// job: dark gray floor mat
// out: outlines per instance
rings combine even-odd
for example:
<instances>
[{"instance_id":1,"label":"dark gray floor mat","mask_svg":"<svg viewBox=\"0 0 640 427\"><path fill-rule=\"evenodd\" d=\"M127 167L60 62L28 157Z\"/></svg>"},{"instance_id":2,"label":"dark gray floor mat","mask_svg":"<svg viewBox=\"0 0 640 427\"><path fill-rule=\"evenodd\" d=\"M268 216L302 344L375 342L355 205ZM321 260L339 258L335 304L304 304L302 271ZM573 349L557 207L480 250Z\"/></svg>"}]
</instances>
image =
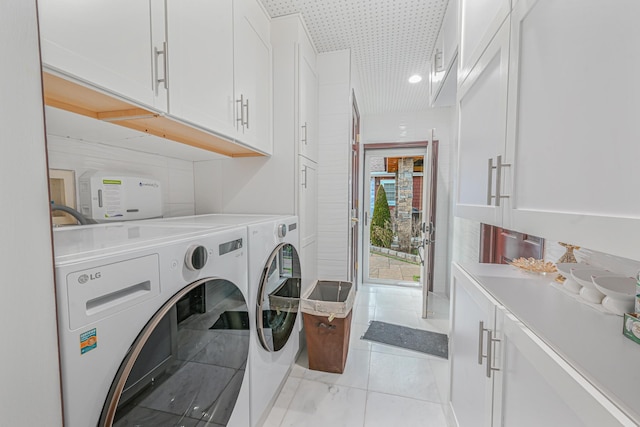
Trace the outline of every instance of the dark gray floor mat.
<instances>
[{"instance_id":1,"label":"dark gray floor mat","mask_svg":"<svg viewBox=\"0 0 640 427\"><path fill-rule=\"evenodd\" d=\"M361 338L362 339L395 346L428 354L444 358L448 358L448 336L444 334L428 331L377 321L371 321L369 328Z\"/></svg>"}]
</instances>

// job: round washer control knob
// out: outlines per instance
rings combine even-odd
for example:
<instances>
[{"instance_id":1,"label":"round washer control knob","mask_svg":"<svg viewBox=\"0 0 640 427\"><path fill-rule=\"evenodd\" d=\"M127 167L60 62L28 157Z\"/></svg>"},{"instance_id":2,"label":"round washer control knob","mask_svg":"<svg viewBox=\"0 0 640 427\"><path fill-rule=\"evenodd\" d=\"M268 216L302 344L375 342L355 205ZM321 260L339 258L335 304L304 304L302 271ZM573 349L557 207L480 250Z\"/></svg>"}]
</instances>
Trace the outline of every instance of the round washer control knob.
<instances>
[{"instance_id":1,"label":"round washer control knob","mask_svg":"<svg viewBox=\"0 0 640 427\"><path fill-rule=\"evenodd\" d=\"M277 228L277 231L278 237L283 238L286 236L287 232L287 228L286 224L279 224Z\"/></svg>"},{"instance_id":2,"label":"round washer control knob","mask_svg":"<svg viewBox=\"0 0 640 427\"><path fill-rule=\"evenodd\" d=\"M208 253L207 249L203 246L199 245L195 245L190 247L187 251L185 258L186 267L190 270L195 271L202 269L206 265L208 258Z\"/></svg>"}]
</instances>

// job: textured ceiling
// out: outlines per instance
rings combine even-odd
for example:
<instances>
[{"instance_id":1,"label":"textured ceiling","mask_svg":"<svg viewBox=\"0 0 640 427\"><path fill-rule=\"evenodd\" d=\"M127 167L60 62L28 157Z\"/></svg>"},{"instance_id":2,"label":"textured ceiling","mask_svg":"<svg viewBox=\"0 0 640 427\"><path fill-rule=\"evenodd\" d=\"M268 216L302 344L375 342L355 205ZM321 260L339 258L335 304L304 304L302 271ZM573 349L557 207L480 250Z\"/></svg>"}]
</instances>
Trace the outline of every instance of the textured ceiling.
<instances>
[{"instance_id":1,"label":"textured ceiling","mask_svg":"<svg viewBox=\"0 0 640 427\"><path fill-rule=\"evenodd\" d=\"M359 71L361 94L358 104L364 114L417 111L429 108L428 85L429 60L444 16L448 0L261 0L272 17L276 17L299 12L303 16L315 45L320 53L349 48ZM423 75L423 80L416 84L408 84L407 79L415 73Z\"/></svg>"}]
</instances>

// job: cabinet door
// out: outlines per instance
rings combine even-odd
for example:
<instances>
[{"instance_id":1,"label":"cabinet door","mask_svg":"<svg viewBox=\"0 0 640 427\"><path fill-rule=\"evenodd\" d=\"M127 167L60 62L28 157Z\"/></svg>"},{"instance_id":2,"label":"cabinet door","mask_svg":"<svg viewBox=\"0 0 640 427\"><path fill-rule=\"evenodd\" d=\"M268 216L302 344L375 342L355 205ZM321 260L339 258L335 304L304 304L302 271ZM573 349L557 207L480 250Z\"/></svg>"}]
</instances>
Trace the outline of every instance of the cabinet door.
<instances>
[{"instance_id":1,"label":"cabinet door","mask_svg":"<svg viewBox=\"0 0 640 427\"><path fill-rule=\"evenodd\" d=\"M318 77L315 68L315 52L304 49L304 43L299 46L298 66L299 68L299 121L298 126L299 134L299 154L304 156L314 161L317 161L318 146L317 147L318 124L318 111L317 107L318 99Z\"/></svg>"},{"instance_id":2,"label":"cabinet door","mask_svg":"<svg viewBox=\"0 0 640 427\"><path fill-rule=\"evenodd\" d=\"M442 28L441 30L443 39L442 43L443 49L443 61L445 68L449 68L458 53L458 0L449 0L443 21Z\"/></svg>"},{"instance_id":3,"label":"cabinet door","mask_svg":"<svg viewBox=\"0 0 640 427\"><path fill-rule=\"evenodd\" d=\"M556 426L570 427L632 426L636 425L629 419L557 354L512 315L503 308L498 308L496 314L496 327L500 340L497 346L501 351L496 353L496 357L492 364L500 370L495 371L494 400L494 427L516 426L521 427Z\"/></svg>"},{"instance_id":4,"label":"cabinet door","mask_svg":"<svg viewBox=\"0 0 640 427\"><path fill-rule=\"evenodd\" d=\"M236 115L242 124L239 128L241 141L255 148L268 154L272 153L272 133L271 48L269 40L269 19L255 0L234 0L234 60Z\"/></svg>"},{"instance_id":5,"label":"cabinet door","mask_svg":"<svg viewBox=\"0 0 640 427\"><path fill-rule=\"evenodd\" d=\"M495 301L470 277L457 264L452 265L452 306L449 355L451 379L450 384L450 399L452 408L459 427L482 427L490 426L492 421L492 388L493 379L492 372L487 370L487 351L494 348L493 343L488 341L488 330L493 330L495 319Z\"/></svg>"},{"instance_id":6,"label":"cabinet door","mask_svg":"<svg viewBox=\"0 0 640 427\"><path fill-rule=\"evenodd\" d=\"M301 250L300 257L302 278L301 289L301 295L308 291L316 280L318 280L317 253L318 241L313 241L304 246L301 246Z\"/></svg>"},{"instance_id":7,"label":"cabinet door","mask_svg":"<svg viewBox=\"0 0 640 427\"><path fill-rule=\"evenodd\" d=\"M460 44L459 48L460 54L460 82L464 81L505 20L509 13L511 8L511 0L460 0Z\"/></svg>"},{"instance_id":8,"label":"cabinet door","mask_svg":"<svg viewBox=\"0 0 640 427\"><path fill-rule=\"evenodd\" d=\"M541 1L519 0L512 14L511 67L509 89L509 117L507 161L513 164L513 197L504 222L509 228L634 259L640 259L640 199L637 195L640 172L636 160L640 158L640 128L637 121L640 116L640 50L638 44L640 33L637 18L640 14L640 1L624 0L611 3L594 0Z\"/></svg>"},{"instance_id":9,"label":"cabinet door","mask_svg":"<svg viewBox=\"0 0 640 427\"><path fill-rule=\"evenodd\" d=\"M504 174L508 172L507 167L497 168L497 157L503 155L505 149L508 75L509 26L505 23L460 88L458 101L459 111L458 183L456 205L456 215L473 219L493 225L500 225L502 220L502 211L501 206L505 200L497 196L499 192L504 193ZM493 169L489 163L491 158Z\"/></svg>"},{"instance_id":10,"label":"cabinet door","mask_svg":"<svg viewBox=\"0 0 640 427\"><path fill-rule=\"evenodd\" d=\"M317 164L303 157L299 156L300 172L300 179L298 205L300 224L300 243L301 247L305 247L308 243L317 241L317 184Z\"/></svg>"},{"instance_id":11,"label":"cabinet door","mask_svg":"<svg viewBox=\"0 0 640 427\"><path fill-rule=\"evenodd\" d=\"M232 137L236 135L236 124L234 115L233 72L233 19L232 0L167 0L168 59L170 82L169 113L174 116L216 132Z\"/></svg>"},{"instance_id":12,"label":"cabinet door","mask_svg":"<svg viewBox=\"0 0 640 427\"><path fill-rule=\"evenodd\" d=\"M430 72L430 84L429 88L430 92L430 98L433 103L437 97L442 85L446 72L444 57L444 42L443 31L441 30L437 37L431 59Z\"/></svg>"},{"instance_id":13,"label":"cabinet door","mask_svg":"<svg viewBox=\"0 0 640 427\"><path fill-rule=\"evenodd\" d=\"M114 0L100 0L72 2L57 0L39 0L39 18L42 58L45 69L61 73L143 105L166 111L166 89L162 81L166 76L164 41L164 2L160 0L142 1Z\"/></svg>"},{"instance_id":14,"label":"cabinet door","mask_svg":"<svg viewBox=\"0 0 640 427\"><path fill-rule=\"evenodd\" d=\"M458 15L458 0L449 0L440 32L437 39L431 61L430 84L430 95L431 105L435 107L450 106L454 106L456 99L457 77L458 37L457 27Z\"/></svg>"}]
</instances>

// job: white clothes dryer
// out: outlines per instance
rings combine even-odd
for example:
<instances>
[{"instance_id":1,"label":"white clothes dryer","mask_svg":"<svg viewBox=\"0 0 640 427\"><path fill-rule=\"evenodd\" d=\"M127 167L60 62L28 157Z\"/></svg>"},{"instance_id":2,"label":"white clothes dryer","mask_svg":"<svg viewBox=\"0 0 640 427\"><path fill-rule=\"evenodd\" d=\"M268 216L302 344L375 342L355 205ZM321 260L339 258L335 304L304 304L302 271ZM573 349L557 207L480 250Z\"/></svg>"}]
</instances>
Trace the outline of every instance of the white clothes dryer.
<instances>
[{"instance_id":1,"label":"white clothes dryer","mask_svg":"<svg viewBox=\"0 0 640 427\"><path fill-rule=\"evenodd\" d=\"M115 224L61 228L54 231L59 335L65 424L69 427L84 426L125 426L222 425L244 427L250 426L248 356L250 344L250 318L248 306L246 227L162 227L137 223Z\"/></svg>"},{"instance_id":2,"label":"white clothes dryer","mask_svg":"<svg viewBox=\"0 0 640 427\"><path fill-rule=\"evenodd\" d=\"M248 225L249 245L249 305L256 308L256 333L252 337L250 345L250 362L252 366L251 389L251 426L259 426L264 423L293 364L299 347L299 338L297 321L301 288L301 272L298 248L299 243L298 220L297 216L288 216L265 222Z\"/></svg>"}]
</instances>

